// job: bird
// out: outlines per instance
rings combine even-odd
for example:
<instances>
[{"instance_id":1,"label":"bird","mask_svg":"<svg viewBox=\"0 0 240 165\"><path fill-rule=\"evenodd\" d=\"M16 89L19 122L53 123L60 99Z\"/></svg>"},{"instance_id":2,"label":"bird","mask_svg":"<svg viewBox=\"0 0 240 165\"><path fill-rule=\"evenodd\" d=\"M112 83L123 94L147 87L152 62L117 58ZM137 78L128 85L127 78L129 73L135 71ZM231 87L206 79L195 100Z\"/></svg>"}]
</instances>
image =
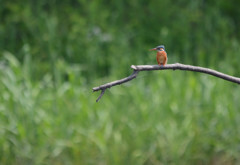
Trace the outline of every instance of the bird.
<instances>
[{"instance_id":1,"label":"bird","mask_svg":"<svg viewBox=\"0 0 240 165\"><path fill-rule=\"evenodd\" d=\"M149 50L152 50L150 51L157 50L157 54L156 59L158 63L158 65L163 66L167 64L167 59L168 61L167 55L167 51L166 53L164 45L160 45L155 48Z\"/></svg>"}]
</instances>

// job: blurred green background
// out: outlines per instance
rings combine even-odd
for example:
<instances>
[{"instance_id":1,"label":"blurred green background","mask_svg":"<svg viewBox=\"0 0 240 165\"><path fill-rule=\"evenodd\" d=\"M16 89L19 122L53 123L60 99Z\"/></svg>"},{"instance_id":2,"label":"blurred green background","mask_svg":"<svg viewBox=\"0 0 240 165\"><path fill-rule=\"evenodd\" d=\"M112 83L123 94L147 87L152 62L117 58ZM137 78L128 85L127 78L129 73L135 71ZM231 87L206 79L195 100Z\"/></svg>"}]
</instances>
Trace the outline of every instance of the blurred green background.
<instances>
[{"instance_id":1,"label":"blurred green background","mask_svg":"<svg viewBox=\"0 0 240 165\"><path fill-rule=\"evenodd\" d=\"M92 88L105 83L128 76L133 71L129 68L133 64L156 64L155 53L147 50L163 43L168 53L168 63L181 63L211 68L230 75L240 77L240 29L240 0L214 0L210 1L202 0L189 1L185 0L118 0L114 1L102 0L41 0L37 1L33 0L0 0L0 164L36 165L45 164L61 165L82 164L118 164L169 165L180 164L208 164L213 165L222 164L231 165L240 163L240 86L236 84L204 74L181 71L163 71L141 72L135 80L107 90L99 103L95 102L100 93L92 93Z\"/></svg>"}]
</instances>

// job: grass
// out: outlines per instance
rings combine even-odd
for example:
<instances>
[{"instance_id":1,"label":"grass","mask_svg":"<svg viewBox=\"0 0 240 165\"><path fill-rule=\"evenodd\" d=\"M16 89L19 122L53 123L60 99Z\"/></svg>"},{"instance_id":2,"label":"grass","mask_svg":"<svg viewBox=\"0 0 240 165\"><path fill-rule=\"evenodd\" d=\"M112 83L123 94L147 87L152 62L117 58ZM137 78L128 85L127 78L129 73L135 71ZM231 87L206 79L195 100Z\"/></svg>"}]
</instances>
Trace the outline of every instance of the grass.
<instances>
[{"instance_id":1,"label":"grass","mask_svg":"<svg viewBox=\"0 0 240 165\"><path fill-rule=\"evenodd\" d=\"M239 86L207 75L180 71L158 71L150 73L140 73L139 77L126 85L118 86L107 91L99 103L94 103L99 93L92 93L90 88L104 82L99 80L91 84L84 83L84 79L79 73L81 69L76 66L71 66L61 60L56 62L56 74L62 76L61 68L67 68L69 76L68 81L62 81L60 76L55 88L52 75L48 73L39 81L32 81L31 76L26 69L31 62L20 63L16 58L9 53L5 53L4 61L1 65L0 75L2 80L0 89L1 93L0 120L1 129L0 134L0 160L2 164L235 164L239 163L239 156L240 116L238 112L240 105ZM113 79L109 77L104 81Z\"/></svg>"}]
</instances>

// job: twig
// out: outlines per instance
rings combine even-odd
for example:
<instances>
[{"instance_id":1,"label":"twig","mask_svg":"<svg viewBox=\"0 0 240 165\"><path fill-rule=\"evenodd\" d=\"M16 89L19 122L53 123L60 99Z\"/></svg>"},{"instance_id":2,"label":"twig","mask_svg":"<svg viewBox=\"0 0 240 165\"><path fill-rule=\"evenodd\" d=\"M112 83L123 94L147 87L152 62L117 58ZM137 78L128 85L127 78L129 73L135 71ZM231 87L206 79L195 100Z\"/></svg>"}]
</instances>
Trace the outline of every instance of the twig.
<instances>
[{"instance_id":1,"label":"twig","mask_svg":"<svg viewBox=\"0 0 240 165\"><path fill-rule=\"evenodd\" d=\"M174 64L169 64L164 66L154 65L132 65L131 68L135 71L131 75L125 78L118 80L102 85L98 87L94 87L93 89L94 93L96 91L102 90L101 94L100 95L96 101L99 101L100 99L103 95L106 89L111 87L114 86L122 84L136 78L137 75L139 71L144 71L161 70L165 70L169 69L176 70L184 70L188 71L199 72L212 75L216 77L221 78L228 81L235 83L240 84L240 78L231 76L214 70L212 69L201 67L189 65L179 64L181 63L178 63Z\"/></svg>"},{"instance_id":2,"label":"twig","mask_svg":"<svg viewBox=\"0 0 240 165\"><path fill-rule=\"evenodd\" d=\"M96 101L97 102L100 100L104 93L106 89L111 87L114 86L119 85L123 83L127 82L135 78L136 78L137 75L139 71L135 70L134 71L130 76L129 76L125 78L118 80L102 85L98 87L94 87L93 89L94 93L96 91L102 90L101 94L100 95Z\"/></svg>"},{"instance_id":3,"label":"twig","mask_svg":"<svg viewBox=\"0 0 240 165\"><path fill-rule=\"evenodd\" d=\"M100 96L97 98L96 102L98 102L100 100L104 93L106 89L102 89Z\"/></svg>"}]
</instances>

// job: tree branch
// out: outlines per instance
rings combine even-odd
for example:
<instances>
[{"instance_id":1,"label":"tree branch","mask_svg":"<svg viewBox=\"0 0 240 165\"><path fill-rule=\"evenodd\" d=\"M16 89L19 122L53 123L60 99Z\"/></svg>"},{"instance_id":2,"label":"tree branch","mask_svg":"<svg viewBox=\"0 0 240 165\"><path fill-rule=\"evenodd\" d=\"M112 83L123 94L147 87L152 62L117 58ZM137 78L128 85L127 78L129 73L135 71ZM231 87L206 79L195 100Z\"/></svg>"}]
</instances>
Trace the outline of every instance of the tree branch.
<instances>
[{"instance_id":1,"label":"tree branch","mask_svg":"<svg viewBox=\"0 0 240 165\"><path fill-rule=\"evenodd\" d=\"M118 80L96 87L93 88L93 92L101 90L102 91L100 95L96 101L98 102L100 100L104 93L106 89L111 87L114 86L122 84L131 80L137 77L137 75L139 72L140 71L144 71L161 70L165 70L169 69L176 70L184 70L188 71L199 72L212 75L216 77L221 78L228 81L235 83L240 84L240 78L231 76L214 70L207 68L189 65L179 64L181 63L178 63L174 64L169 64L164 66L154 65L132 65L131 68L135 71L131 75L125 78Z\"/></svg>"},{"instance_id":2,"label":"tree branch","mask_svg":"<svg viewBox=\"0 0 240 165\"><path fill-rule=\"evenodd\" d=\"M135 70L134 71L130 76L129 76L125 78L118 80L102 85L98 87L94 87L93 89L94 93L96 91L102 90L101 94L100 95L96 101L97 102L100 100L104 93L106 89L111 87L114 86L122 84L131 80L135 78L136 78L137 75L139 71Z\"/></svg>"}]
</instances>

